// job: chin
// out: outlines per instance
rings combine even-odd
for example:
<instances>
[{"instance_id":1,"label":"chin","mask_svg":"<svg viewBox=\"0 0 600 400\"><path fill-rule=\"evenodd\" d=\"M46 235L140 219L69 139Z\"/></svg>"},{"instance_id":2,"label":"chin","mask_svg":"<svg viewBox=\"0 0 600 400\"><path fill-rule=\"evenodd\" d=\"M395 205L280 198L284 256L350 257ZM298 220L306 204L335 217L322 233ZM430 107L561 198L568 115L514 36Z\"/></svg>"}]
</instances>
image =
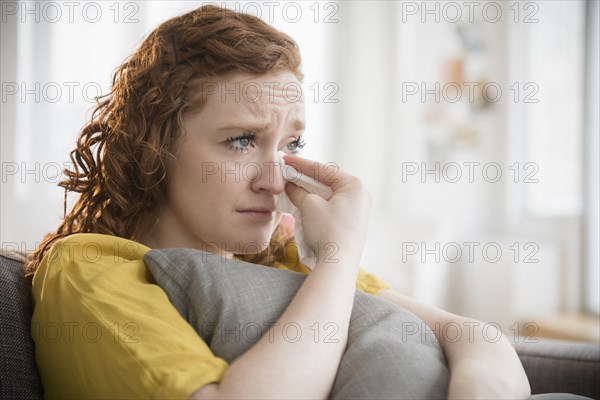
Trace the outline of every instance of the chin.
<instances>
[{"instance_id":1,"label":"chin","mask_svg":"<svg viewBox=\"0 0 600 400\"><path fill-rule=\"evenodd\" d=\"M227 250L236 254L244 255L256 254L261 252L267 249L270 242L270 236L262 235L256 235L256 236L235 240L234 242L230 242Z\"/></svg>"}]
</instances>

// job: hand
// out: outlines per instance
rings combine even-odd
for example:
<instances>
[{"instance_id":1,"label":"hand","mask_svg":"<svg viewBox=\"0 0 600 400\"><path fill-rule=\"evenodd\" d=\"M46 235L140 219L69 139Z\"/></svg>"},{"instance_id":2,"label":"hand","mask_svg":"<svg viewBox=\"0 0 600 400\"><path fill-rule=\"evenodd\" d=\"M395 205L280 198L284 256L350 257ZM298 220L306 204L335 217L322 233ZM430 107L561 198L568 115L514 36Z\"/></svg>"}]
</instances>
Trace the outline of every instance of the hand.
<instances>
[{"instance_id":1,"label":"hand","mask_svg":"<svg viewBox=\"0 0 600 400\"><path fill-rule=\"evenodd\" d=\"M318 195L309 192L291 182L286 183L286 192L291 201L298 209L301 215L301 221L295 222L302 224L305 243L318 254L324 254L332 244L340 248L337 254L342 254L358 264L365 241L369 215L372 204L371 197L359 179L341 170L299 157L291 155L284 156L286 164L291 166L300 172L332 188L333 194L329 200L325 200Z\"/></svg>"}]
</instances>

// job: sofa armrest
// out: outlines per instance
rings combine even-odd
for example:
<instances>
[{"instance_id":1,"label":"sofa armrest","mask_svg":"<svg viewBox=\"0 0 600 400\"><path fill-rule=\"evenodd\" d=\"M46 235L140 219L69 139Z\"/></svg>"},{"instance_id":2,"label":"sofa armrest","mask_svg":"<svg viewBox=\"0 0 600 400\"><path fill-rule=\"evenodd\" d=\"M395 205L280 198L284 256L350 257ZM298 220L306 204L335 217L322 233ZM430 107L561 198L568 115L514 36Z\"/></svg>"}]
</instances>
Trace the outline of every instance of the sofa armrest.
<instances>
[{"instance_id":1,"label":"sofa armrest","mask_svg":"<svg viewBox=\"0 0 600 400\"><path fill-rule=\"evenodd\" d=\"M32 300L31 295L31 281L24 278L23 267L24 258L23 254L7 251L0 249L0 388L0 399L43 399L43 390L35 359L35 348L31 333Z\"/></svg>"},{"instance_id":2,"label":"sofa armrest","mask_svg":"<svg viewBox=\"0 0 600 400\"><path fill-rule=\"evenodd\" d=\"M530 382L532 394L549 393L554 392L578 394L600 400L600 348L600 344L549 339L540 339L536 342L525 342L513 343L523 365Z\"/></svg>"}]
</instances>

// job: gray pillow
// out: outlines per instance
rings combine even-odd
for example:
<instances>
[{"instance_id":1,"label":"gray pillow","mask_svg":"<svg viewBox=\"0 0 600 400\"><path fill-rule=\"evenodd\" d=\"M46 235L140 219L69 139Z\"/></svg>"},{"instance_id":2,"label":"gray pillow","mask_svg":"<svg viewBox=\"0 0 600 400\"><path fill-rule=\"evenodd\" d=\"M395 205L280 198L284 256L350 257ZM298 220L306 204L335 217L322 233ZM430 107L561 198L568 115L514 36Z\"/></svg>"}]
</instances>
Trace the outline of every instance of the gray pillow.
<instances>
[{"instance_id":1,"label":"gray pillow","mask_svg":"<svg viewBox=\"0 0 600 400\"><path fill-rule=\"evenodd\" d=\"M194 249L154 249L145 254L144 261L158 283L166 292L170 300L183 317L193 326L215 355L231 363L256 343L285 310L306 278L304 274L272 268L224 258ZM414 399L446 399L450 373L444 355L432 331L415 315L390 302L357 290L355 295L349 330L348 343L341 361L330 399L371 399L375 398Z\"/></svg>"}]
</instances>

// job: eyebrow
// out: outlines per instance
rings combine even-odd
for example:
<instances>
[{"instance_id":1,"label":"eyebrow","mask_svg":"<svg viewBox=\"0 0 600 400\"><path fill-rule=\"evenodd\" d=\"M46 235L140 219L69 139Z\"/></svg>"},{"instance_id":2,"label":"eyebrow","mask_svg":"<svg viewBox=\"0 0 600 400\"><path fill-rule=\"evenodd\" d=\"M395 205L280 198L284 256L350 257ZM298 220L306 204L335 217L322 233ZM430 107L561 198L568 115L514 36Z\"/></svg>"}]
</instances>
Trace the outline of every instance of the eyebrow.
<instances>
[{"instance_id":1,"label":"eyebrow","mask_svg":"<svg viewBox=\"0 0 600 400\"><path fill-rule=\"evenodd\" d=\"M255 123L249 123L247 124L243 123L239 123L219 128L218 131L224 131L236 129L241 130L250 130L258 132L263 131L267 129L269 125L268 123L262 124L253 122ZM296 119L291 122L295 131L301 131L305 129L305 124L301 119Z\"/></svg>"},{"instance_id":2,"label":"eyebrow","mask_svg":"<svg viewBox=\"0 0 600 400\"><path fill-rule=\"evenodd\" d=\"M296 118L293 122L294 129L297 131L302 131L305 129L305 125L304 121L297 119Z\"/></svg>"}]
</instances>

